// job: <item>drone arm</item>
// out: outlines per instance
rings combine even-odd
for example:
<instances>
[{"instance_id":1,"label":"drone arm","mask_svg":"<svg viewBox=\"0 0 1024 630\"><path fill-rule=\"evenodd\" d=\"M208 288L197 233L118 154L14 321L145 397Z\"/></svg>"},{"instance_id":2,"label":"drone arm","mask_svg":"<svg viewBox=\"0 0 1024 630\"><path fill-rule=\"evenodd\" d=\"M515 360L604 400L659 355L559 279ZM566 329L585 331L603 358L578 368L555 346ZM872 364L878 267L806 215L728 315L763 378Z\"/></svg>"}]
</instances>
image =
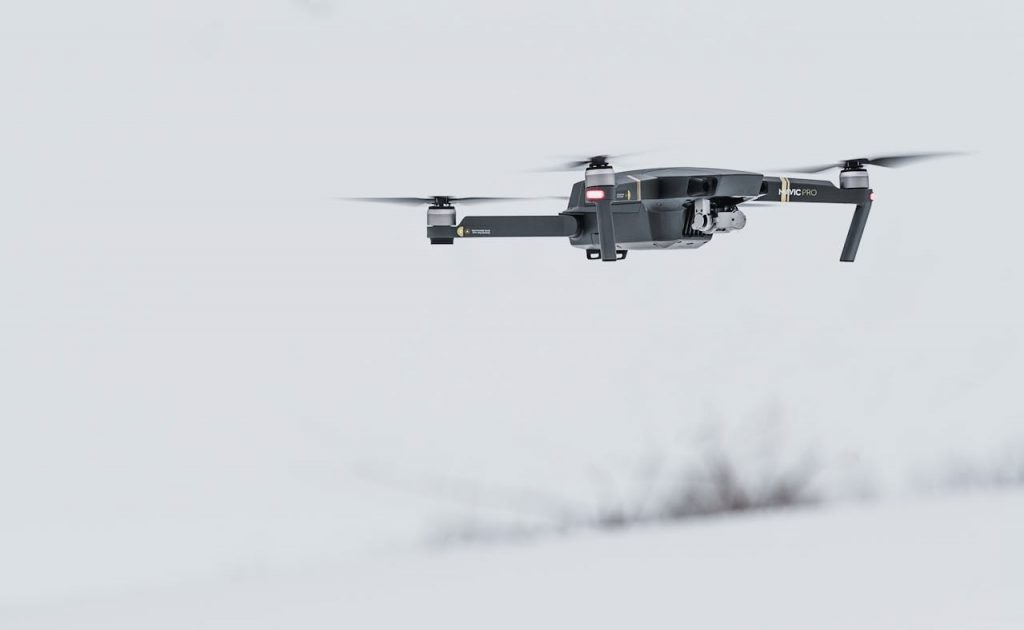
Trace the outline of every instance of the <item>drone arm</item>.
<instances>
[{"instance_id":1,"label":"drone arm","mask_svg":"<svg viewBox=\"0 0 1024 630\"><path fill-rule=\"evenodd\" d=\"M579 231L578 219L570 215L558 215L534 216L467 216L456 226L431 226L426 229L432 241L447 242L456 238L531 237L571 237Z\"/></svg>"},{"instance_id":2,"label":"drone arm","mask_svg":"<svg viewBox=\"0 0 1024 630\"><path fill-rule=\"evenodd\" d=\"M868 188L839 188L829 181L823 180L793 179L782 177L766 177L763 182L762 195L757 201L775 202L820 203L836 203L855 204L856 206L841 256L840 262L854 262L872 205L873 192Z\"/></svg>"},{"instance_id":3,"label":"drone arm","mask_svg":"<svg viewBox=\"0 0 1024 630\"><path fill-rule=\"evenodd\" d=\"M781 177L765 177L762 184L761 196L756 199L760 202L803 203L837 203L860 204L870 201L871 190L867 188L840 188L828 180L796 179Z\"/></svg>"}]
</instances>

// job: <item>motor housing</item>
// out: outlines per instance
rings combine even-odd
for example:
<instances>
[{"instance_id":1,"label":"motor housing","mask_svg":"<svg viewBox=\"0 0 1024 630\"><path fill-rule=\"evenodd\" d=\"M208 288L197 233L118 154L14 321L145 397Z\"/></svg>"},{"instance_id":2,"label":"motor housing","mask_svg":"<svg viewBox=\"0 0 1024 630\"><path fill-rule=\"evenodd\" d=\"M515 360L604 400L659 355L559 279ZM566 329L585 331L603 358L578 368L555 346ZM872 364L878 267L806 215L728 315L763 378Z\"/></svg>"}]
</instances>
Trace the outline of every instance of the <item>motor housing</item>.
<instances>
[{"instance_id":1,"label":"motor housing","mask_svg":"<svg viewBox=\"0 0 1024 630\"><path fill-rule=\"evenodd\" d=\"M440 205L435 203L428 208L427 213L427 224L428 228L441 226L448 227L454 227L456 224L456 210L451 204L445 203ZM446 238L430 237L430 243L436 245L450 245L454 243L454 238Z\"/></svg>"},{"instance_id":2,"label":"motor housing","mask_svg":"<svg viewBox=\"0 0 1024 630\"><path fill-rule=\"evenodd\" d=\"M869 176L866 169L843 169L840 174L840 189L861 189L870 187Z\"/></svg>"}]
</instances>

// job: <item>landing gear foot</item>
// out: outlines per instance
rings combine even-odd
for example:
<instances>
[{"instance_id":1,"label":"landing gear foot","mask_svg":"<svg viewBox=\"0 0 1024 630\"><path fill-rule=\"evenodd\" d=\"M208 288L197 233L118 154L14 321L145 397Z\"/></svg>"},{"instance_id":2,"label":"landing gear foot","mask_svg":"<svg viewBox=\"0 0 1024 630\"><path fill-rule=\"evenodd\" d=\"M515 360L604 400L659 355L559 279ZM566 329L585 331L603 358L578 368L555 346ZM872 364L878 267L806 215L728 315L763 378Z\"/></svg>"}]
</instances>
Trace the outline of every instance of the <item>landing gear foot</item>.
<instances>
[{"instance_id":1,"label":"landing gear foot","mask_svg":"<svg viewBox=\"0 0 1024 630\"><path fill-rule=\"evenodd\" d=\"M588 260L601 260L601 254L599 249L586 249L586 256ZM616 258L613 260L624 260L627 256L629 250L616 250Z\"/></svg>"}]
</instances>

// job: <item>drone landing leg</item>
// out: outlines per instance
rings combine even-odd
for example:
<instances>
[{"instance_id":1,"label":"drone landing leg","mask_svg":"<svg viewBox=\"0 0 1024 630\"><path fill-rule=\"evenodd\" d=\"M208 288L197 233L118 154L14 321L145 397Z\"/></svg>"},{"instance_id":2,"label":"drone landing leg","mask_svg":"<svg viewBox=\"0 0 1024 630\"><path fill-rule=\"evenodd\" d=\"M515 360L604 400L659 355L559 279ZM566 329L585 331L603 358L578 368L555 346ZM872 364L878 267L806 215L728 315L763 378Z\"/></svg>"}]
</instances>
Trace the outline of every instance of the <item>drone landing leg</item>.
<instances>
[{"instance_id":1,"label":"drone landing leg","mask_svg":"<svg viewBox=\"0 0 1024 630\"><path fill-rule=\"evenodd\" d=\"M847 237L840 260L843 262L854 262L858 251L859 247L866 225L872 204L870 199L857 205L851 222Z\"/></svg>"},{"instance_id":2,"label":"drone landing leg","mask_svg":"<svg viewBox=\"0 0 1024 630\"><path fill-rule=\"evenodd\" d=\"M616 252L616 246L611 201L610 197L612 193L608 192L608 199L604 199L598 202L597 206L597 216L598 234L600 242L600 253L602 261L613 261L620 260Z\"/></svg>"}]
</instances>

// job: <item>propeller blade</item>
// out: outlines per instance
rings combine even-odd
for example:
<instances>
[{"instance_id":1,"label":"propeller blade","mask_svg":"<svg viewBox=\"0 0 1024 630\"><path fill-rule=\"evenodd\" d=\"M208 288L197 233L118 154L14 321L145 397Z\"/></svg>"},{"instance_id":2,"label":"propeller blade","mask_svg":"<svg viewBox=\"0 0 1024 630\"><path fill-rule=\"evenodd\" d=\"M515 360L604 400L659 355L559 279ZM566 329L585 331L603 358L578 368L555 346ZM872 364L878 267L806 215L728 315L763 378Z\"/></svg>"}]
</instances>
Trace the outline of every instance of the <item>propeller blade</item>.
<instances>
[{"instance_id":1,"label":"propeller blade","mask_svg":"<svg viewBox=\"0 0 1024 630\"><path fill-rule=\"evenodd\" d=\"M925 152L927 153L900 154L870 157L854 158L828 164L780 169L772 169L772 172L816 173L835 168L861 168L867 165L871 165L889 168L896 168L922 161L943 157L966 155L962 152Z\"/></svg>"},{"instance_id":2,"label":"propeller blade","mask_svg":"<svg viewBox=\"0 0 1024 630\"><path fill-rule=\"evenodd\" d=\"M913 163L937 158L946 157L959 156L966 155L962 152L932 152L928 153L906 154L901 155L881 156L870 158L864 163L890 168L905 166Z\"/></svg>"},{"instance_id":3,"label":"propeller blade","mask_svg":"<svg viewBox=\"0 0 1024 630\"><path fill-rule=\"evenodd\" d=\"M819 165L777 169L769 169L770 172L780 172L784 173L788 172L799 173L809 173L807 174L822 172L834 168L838 168L843 166L842 162L835 163Z\"/></svg>"},{"instance_id":4,"label":"propeller blade","mask_svg":"<svg viewBox=\"0 0 1024 630\"><path fill-rule=\"evenodd\" d=\"M553 166L534 169L533 172L560 172L571 171L589 167L606 165L613 161L647 154L651 151L644 151L640 152L625 153L614 155L603 154L595 155L582 159L576 159L564 162Z\"/></svg>"},{"instance_id":5,"label":"propeller blade","mask_svg":"<svg viewBox=\"0 0 1024 630\"><path fill-rule=\"evenodd\" d=\"M390 204L403 205L413 205L417 206L433 202L433 198L409 197L341 197L340 200L349 201Z\"/></svg>"},{"instance_id":6,"label":"propeller blade","mask_svg":"<svg viewBox=\"0 0 1024 630\"><path fill-rule=\"evenodd\" d=\"M468 204L472 204L498 202L521 201L552 200L560 200L564 201L568 199L568 196L531 196L529 197L454 197L450 198L451 203Z\"/></svg>"},{"instance_id":7,"label":"propeller blade","mask_svg":"<svg viewBox=\"0 0 1024 630\"><path fill-rule=\"evenodd\" d=\"M592 162L590 158L586 160L575 160L561 163L557 165L532 169L528 172L564 172L577 170L588 167Z\"/></svg>"},{"instance_id":8,"label":"propeller blade","mask_svg":"<svg viewBox=\"0 0 1024 630\"><path fill-rule=\"evenodd\" d=\"M468 204L466 205L497 202L547 200L567 200L568 196L546 196L524 197L490 196L459 197L447 195L437 195L428 197L343 197L338 199L349 201L416 206L421 206L425 204L435 205L452 204Z\"/></svg>"}]
</instances>

